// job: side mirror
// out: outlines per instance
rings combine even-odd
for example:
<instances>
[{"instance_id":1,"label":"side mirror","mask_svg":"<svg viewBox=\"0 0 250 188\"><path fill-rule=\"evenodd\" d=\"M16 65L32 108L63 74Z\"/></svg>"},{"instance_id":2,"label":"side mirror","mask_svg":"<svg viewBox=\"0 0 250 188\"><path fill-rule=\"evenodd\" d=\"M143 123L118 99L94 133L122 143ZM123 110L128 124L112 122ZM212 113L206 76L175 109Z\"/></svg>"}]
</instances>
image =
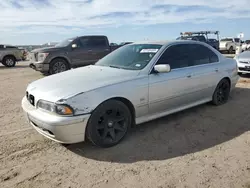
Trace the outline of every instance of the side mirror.
<instances>
[{"instance_id":1,"label":"side mirror","mask_svg":"<svg viewBox=\"0 0 250 188\"><path fill-rule=\"evenodd\" d=\"M154 67L154 71L157 73L167 73L171 71L170 65L168 64L161 64L159 65L155 65Z\"/></svg>"},{"instance_id":2,"label":"side mirror","mask_svg":"<svg viewBox=\"0 0 250 188\"><path fill-rule=\"evenodd\" d=\"M77 48L77 44L72 44L72 48L75 49L73 48Z\"/></svg>"}]
</instances>

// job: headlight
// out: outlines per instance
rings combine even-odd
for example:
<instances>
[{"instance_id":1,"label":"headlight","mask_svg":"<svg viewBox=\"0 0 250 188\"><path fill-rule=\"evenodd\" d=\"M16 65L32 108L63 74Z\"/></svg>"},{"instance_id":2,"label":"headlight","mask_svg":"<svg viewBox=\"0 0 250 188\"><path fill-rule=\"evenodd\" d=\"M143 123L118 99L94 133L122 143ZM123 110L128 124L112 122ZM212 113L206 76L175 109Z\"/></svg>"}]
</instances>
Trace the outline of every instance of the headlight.
<instances>
[{"instance_id":1,"label":"headlight","mask_svg":"<svg viewBox=\"0 0 250 188\"><path fill-rule=\"evenodd\" d=\"M57 104L50 102L42 100L39 100L37 106L39 108L47 111L50 112L60 115L73 115L74 113L73 109L68 105L64 104Z\"/></svg>"},{"instance_id":2,"label":"headlight","mask_svg":"<svg viewBox=\"0 0 250 188\"><path fill-rule=\"evenodd\" d=\"M50 53L38 53L38 61L44 61L49 54Z\"/></svg>"}]
</instances>

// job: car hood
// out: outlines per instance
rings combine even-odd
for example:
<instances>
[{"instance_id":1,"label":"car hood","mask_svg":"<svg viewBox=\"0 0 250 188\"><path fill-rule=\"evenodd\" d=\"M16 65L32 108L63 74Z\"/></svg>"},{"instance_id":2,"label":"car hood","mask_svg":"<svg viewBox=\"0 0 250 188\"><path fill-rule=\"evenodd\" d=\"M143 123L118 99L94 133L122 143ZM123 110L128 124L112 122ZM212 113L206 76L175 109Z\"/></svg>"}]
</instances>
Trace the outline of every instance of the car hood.
<instances>
[{"instance_id":1,"label":"car hood","mask_svg":"<svg viewBox=\"0 0 250 188\"><path fill-rule=\"evenodd\" d=\"M137 71L121 69L114 68L94 65L90 65L85 67L75 69L46 77L33 82L28 86L27 90L30 94L34 95L36 102L40 99L47 100L53 102L55 102L61 99L65 99L80 93L85 92L92 90L109 85L133 79L140 73Z\"/></svg>"},{"instance_id":2,"label":"car hood","mask_svg":"<svg viewBox=\"0 0 250 188\"><path fill-rule=\"evenodd\" d=\"M45 53L55 51L61 50L66 47L43 47L45 48L40 48L32 50L31 53L38 53L36 52L41 53Z\"/></svg>"},{"instance_id":3,"label":"car hood","mask_svg":"<svg viewBox=\"0 0 250 188\"><path fill-rule=\"evenodd\" d=\"M242 60L240 61L245 60L250 61L250 51L245 51L241 53L238 55L238 60Z\"/></svg>"}]
</instances>

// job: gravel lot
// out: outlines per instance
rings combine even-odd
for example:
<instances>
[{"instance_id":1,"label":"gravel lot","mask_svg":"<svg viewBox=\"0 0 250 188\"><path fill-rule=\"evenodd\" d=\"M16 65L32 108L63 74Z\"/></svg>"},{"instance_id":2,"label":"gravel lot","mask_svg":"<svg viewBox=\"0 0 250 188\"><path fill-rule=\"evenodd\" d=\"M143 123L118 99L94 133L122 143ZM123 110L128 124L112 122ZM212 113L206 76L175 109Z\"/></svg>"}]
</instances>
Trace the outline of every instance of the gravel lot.
<instances>
[{"instance_id":1,"label":"gravel lot","mask_svg":"<svg viewBox=\"0 0 250 188\"><path fill-rule=\"evenodd\" d=\"M21 107L21 101L28 83L43 76L29 68L27 63L21 62L14 68L7 68L0 66L0 102L1 106L0 113L0 187L31 188L59 188L83 188L96 187L118 188L122 187L137 188L193 187L236 188L241 187L250 188L250 104L250 78L241 78L228 103L218 108L208 104L197 107L138 126L133 130L123 142L115 147L107 149L96 148L89 143L83 143L66 146L61 145L45 138L32 129L30 125L26 123Z\"/></svg>"}]
</instances>

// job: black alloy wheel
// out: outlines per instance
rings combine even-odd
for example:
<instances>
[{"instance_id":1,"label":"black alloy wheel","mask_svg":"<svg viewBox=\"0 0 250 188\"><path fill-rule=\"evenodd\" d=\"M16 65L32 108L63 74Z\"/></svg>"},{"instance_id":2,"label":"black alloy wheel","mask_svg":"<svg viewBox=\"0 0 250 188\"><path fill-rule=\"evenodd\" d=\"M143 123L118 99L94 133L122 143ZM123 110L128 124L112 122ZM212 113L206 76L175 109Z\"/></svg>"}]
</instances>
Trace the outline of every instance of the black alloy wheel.
<instances>
[{"instance_id":1,"label":"black alloy wheel","mask_svg":"<svg viewBox=\"0 0 250 188\"><path fill-rule=\"evenodd\" d=\"M125 104L120 101L114 100L108 100L97 107L97 108L92 114L88 122L87 131L87 136L92 143L100 147L110 147L115 145L119 143L126 135L130 127L131 127L132 119L131 113L129 109Z\"/></svg>"},{"instance_id":2,"label":"black alloy wheel","mask_svg":"<svg viewBox=\"0 0 250 188\"><path fill-rule=\"evenodd\" d=\"M215 90L213 96L212 104L213 102L213 104L218 106L219 105L225 104L228 101L230 92L230 84L228 80L226 79L224 79L220 81Z\"/></svg>"}]
</instances>

